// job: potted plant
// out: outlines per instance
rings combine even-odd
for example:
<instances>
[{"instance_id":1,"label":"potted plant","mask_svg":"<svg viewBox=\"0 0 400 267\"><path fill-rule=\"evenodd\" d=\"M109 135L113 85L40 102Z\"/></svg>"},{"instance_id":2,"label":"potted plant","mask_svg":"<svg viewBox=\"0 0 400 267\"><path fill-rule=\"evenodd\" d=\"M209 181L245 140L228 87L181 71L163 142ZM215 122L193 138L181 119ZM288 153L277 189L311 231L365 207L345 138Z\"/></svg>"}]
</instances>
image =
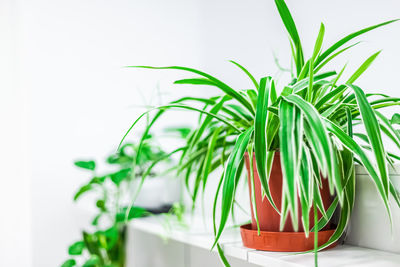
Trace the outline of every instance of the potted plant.
<instances>
[{"instance_id":1,"label":"potted plant","mask_svg":"<svg viewBox=\"0 0 400 267\"><path fill-rule=\"evenodd\" d=\"M82 230L82 239L75 242L69 246L68 251L70 258L63 263L62 267L81 266L86 267L125 267L125 250L126 228L127 223L133 219L154 214L166 213L170 216L177 215L178 221L184 226L181 215L184 209L181 203L180 182L175 176L173 180L166 174L174 168L168 153L161 149L152 135L147 133L144 141L141 145L141 154L137 156L138 145L131 143L124 144L117 152L110 155L106 162L112 170L100 175L95 161L76 161L74 165L90 172L91 176L87 183L81 186L73 197L75 202L85 194L92 193L96 198L96 213L91 223L91 230ZM167 129L170 132L179 133L179 138L185 137L188 129L183 127ZM145 182L141 182L144 176L149 177ZM156 168L164 163L161 168Z\"/></svg>"},{"instance_id":2,"label":"potted plant","mask_svg":"<svg viewBox=\"0 0 400 267\"><path fill-rule=\"evenodd\" d=\"M275 4L290 38L292 57L294 67L291 81L286 86L279 86L273 77L264 77L259 80L240 64L232 61L250 80L254 89L237 90L213 76L193 68L176 66L166 67L132 66L141 68L181 70L196 75L187 79L177 80L175 84L215 86L221 94L211 98L186 97L143 113L132 125L127 135L140 119L153 110L158 111L148 125L147 132L166 110L175 109L191 110L200 113L200 125L189 135L187 145L181 148L182 153L179 169L189 174L195 171L194 187L191 193L195 200L198 191L205 187L209 174L220 166L224 169L215 195L214 212L219 198L221 198L221 216L218 222L214 219L215 242L223 260L227 264L218 243L234 205L237 186L244 166L248 168L248 180L251 201L252 224L240 227L244 245L252 248L277 251L297 251L320 250L334 245L345 232L353 208L355 193L355 163L363 165L374 184L390 218L389 196L393 197L400 207L400 198L388 175L388 166L399 158L400 134L380 111L384 107L400 105L400 99L380 94L367 94L355 83L381 52L374 53L349 77L343 79L344 67L337 71L324 71L328 63L358 44L348 42L365 33L396 21L392 20L368 27L348 35L323 50L325 27L321 25L311 56L306 59L298 32L288 8L283 0L275 0ZM383 144L384 135L396 144L397 154L389 151ZM338 213L338 221L333 221L334 213Z\"/></svg>"}]
</instances>

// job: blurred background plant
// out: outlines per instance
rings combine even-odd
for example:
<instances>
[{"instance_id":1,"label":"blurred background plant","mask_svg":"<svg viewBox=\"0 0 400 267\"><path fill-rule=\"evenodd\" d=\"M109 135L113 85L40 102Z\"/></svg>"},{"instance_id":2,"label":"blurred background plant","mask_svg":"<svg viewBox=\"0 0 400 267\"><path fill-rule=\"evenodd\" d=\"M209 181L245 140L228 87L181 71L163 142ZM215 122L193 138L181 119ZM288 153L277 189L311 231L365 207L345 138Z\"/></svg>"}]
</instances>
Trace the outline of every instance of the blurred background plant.
<instances>
[{"instance_id":1,"label":"blurred background plant","mask_svg":"<svg viewBox=\"0 0 400 267\"><path fill-rule=\"evenodd\" d=\"M165 214L165 226L169 229L174 217L180 225L184 225L183 218L184 208L180 194L176 197L179 201L151 209L145 207L133 205L132 198L142 185L142 183L135 182L145 175L149 178L165 179L167 174L174 171L173 159L162 148L153 135L147 134L144 141L140 147L134 143L127 143L120 147L117 153L113 153L107 158L106 163L113 170L100 174L98 165L94 160L80 161L73 162L76 166L90 173L90 177L88 182L80 186L73 198L76 201L90 192L95 196L96 213L91 222L90 230L83 230L81 239L70 245L68 249L69 258L60 266L65 267L79 266L88 267L125 267L125 248L126 224L133 219L161 213ZM185 138L191 129L185 127L166 128L165 133L172 134L172 137ZM161 168L154 168L163 164ZM159 192L152 192L157 196ZM138 153L140 148L140 157Z\"/></svg>"}]
</instances>

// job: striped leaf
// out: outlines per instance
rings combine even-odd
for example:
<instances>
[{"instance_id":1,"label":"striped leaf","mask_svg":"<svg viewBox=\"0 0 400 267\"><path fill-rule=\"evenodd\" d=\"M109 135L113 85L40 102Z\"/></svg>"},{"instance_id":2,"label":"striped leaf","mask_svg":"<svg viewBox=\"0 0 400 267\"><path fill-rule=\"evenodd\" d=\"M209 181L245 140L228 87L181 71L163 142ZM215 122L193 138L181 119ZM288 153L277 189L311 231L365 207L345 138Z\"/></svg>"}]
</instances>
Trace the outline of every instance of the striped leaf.
<instances>
[{"instance_id":1,"label":"striped leaf","mask_svg":"<svg viewBox=\"0 0 400 267\"><path fill-rule=\"evenodd\" d=\"M379 124L374 111L368 101L364 92L359 87L350 84L349 86L354 90L361 115L367 134L369 140L373 150L380 175L385 194L387 197L389 190L389 182L388 171L386 161L386 153L384 148L380 129Z\"/></svg>"},{"instance_id":2,"label":"striped leaf","mask_svg":"<svg viewBox=\"0 0 400 267\"><path fill-rule=\"evenodd\" d=\"M222 190L221 213L220 223L215 239L213 246L214 247L217 243L220 237L228 219L230 211L232 207L234 199L234 192L237 185L235 184L237 171L245 153L252 134L253 134L254 128L252 127L239 135L233 150L228 159L227 165L224 171L224 180Z\"/></svg>"},{"instance_id":3,"label":"striped leaf","mask_svg":"<svg viewBox=\"0 0 400 267\"><path fill-rule=\"evenodd\" d=\"M299 35L295 24L291 14L284 0L275 0L275 3L281 18L285 27L289 34L294 45L295 51L294 57L296 66L297 74L298 75L299 75L303 65L304 65L304 59L303 52Z\"/></svg>"},{"instance_id":4,"label":"striped leaf","mask_svg":"<svg viewBox=\"0 0 400 267\"><path fill-rule=\"evenodd\" d=\"M331 179L335 186L337 190L340 203L342 203L342 189L341 178L337 171L337 168L335 168L335 159L336 159L329 136L321 117L316 110L312 105L296 95L292 95L285 97L285 101L286 100L296 105L303 113L309 127L310 128L308 141L313 149L319 163L323 176Z\"/></svg>"},{"instance_id":5,"label":"striped leaf","mask_svg":"<svg viewBox=\"0 0 400 267\"><path fill-rule=\"evenodd\" d=\"M255 124L254 128L255 138L254 142L255 144L254 148L255 150L256 164L259 177L263 190L272 206L279 212L272 198L269 187L268 182L269 178L269 174L267 170L267 162L268 146L267 148L268 140L267 132L268 110L269 94L271 82L271 77L266 77L261 79L260 83L258 99L255 120ZM251 155L248 156L252 157Z\"/></svg>"},{"instance_id":6,"label":"striped leaf","mask_svg":"<svg viewBox=\"0 0 400 267\"><path fill-rule=\"evenodd\" d=\"M300 169L300 159L302 151L302 137L303 133L302 126L303 121L301 113L299 109L297 109L295 105L286 101L282 101L280 105L279 114L280 120L286 122L281 124L279 132L281 158L281 162L283 177L283 196L287 198L289 210L291 214L293 228L296 232L298 228L298 214L297 187Z\"/></svg>"}]
</instances>

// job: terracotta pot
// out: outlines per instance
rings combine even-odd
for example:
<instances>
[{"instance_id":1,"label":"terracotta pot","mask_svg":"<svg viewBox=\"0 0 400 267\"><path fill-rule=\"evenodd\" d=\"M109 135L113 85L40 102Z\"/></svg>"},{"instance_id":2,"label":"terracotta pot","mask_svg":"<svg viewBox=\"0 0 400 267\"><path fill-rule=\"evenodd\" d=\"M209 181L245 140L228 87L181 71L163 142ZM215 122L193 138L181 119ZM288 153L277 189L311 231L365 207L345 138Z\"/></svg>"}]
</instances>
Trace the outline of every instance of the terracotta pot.
<instances>
[{"instance_id":1,"label":"terracotta pot","mask_svg":"<svg viewBox=\"0 0 400 267\"><path fill-rule=\"evenodd\" d=\"M266 197L263 200L261 192L261 185L256 167L255 156L253 162L256 205L255 206L257 210L260 229L263 233L259 236L262 240L257 241L257 226L255 217L253 213L253 209L251 209L252 221L251 225L241 227L241 232L244 245L256 249L274 251L304 251L313 249L313 234L310 234L309 238L305 237L304 231L301 220L301 216L302 212L300 206L298 210L299 216L298 222L299 232L294 232L290 216L289 214L282 232L280 232L280 216L270 203ZM279 210L281 206L282 182L282 172L279 152L276 152L273 161L269 183L272 199ZM322 179L322 184L321 195L325 208L329 207L332 202L332 198L329 191L329 187L327 179ZM333 233L332 226L330 222L319 233L319 242L325 243ZM249 154L245 153L245 162L248 173L248 181L250 196L250 202L252 194L251 190ZM313 208L310 211L310 227L314 227L314 213ZM318 211L318 218L323 217Z\"/></svg>"}]
</instances>

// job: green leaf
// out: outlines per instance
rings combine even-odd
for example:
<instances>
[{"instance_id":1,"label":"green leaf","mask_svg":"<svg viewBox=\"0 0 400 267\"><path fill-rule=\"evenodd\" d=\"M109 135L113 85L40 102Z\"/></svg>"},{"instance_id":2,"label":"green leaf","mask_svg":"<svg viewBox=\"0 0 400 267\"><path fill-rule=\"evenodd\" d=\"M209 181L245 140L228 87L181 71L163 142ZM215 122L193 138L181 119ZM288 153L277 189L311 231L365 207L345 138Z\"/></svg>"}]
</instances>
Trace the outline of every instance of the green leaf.
<instances>
[{"instance_id":1,"label":"green leaf","mask_svg":"<svg viewBox=\"0 0 400 267\"><path fill-rule=\"evenodd\" d=\"M330 100L342 95L344 91L348 88L347 87L346 85L341 85L336 88L328 93L324 96L315 104L315 108L318 110L325 104L327 104Z\"/></svg>"},{"instance_id":2,"label":"green leaf","mask_svg":"<svg viewBox=\"0 0 400 267\"><path fill-rule=\"evenodd\" d=\"M390 191L392 195L395 200L398 207L400 208L400 193L393 185L391 181L390 186Z\"/></svg>"},{"instance_id":3,"label":"green leaf","mask_svg":"<svg viewBox=\"0 0 400 267\"><path fill-rule=\"evenodd\" d=\"M350 206L347 201L345 202L340 211L340 216L338 224L334 233L326 243L318 248L318 250L321 250L336 242L343 234L350 219Z\"/></svg>"},{"instance_id":4,"label":"green leaf","mask_svg":"<svg viewBox=\"0 0 400 267\"><path fill-rule=\"evenodd\" d=\"M134 122L126 132L121 140L119 146L117 147L121 147L122 143L123 143L127 136L132 130L137 123L145 116L149 113L155 110L159 110L163 111L169 109L175 108L180 109L184 109L198 112L204 114L206 114L226 124L239 132L242 132L236 126L227 120L222 117L212 114L203 110L188 106L177 104L171 104L167 105L161 106L148 110L140 115ZM148 126L147 129L149 128Z\"/></svg>"},{"instance_id":5,"label":"green leaf","mask_svg":"<svg viewBox=\"0 0 400 267\"><path fill-rule=\"evenodd\" d=\"M94 177L90 180L90 184L99 184L99 185L103 184L107 176L102 176L98 177Z\"/></svg>"},{"instance_id":6,"label":"green leaf","mask_svg":"<svg viewBox=\"0 0 400 267\"><path fill-rule=\"evenodd\" d=\"M384 148L380 129L379 124L374 111L369 103L365 94L359 87L350 84L349 86L353 89L356 96L357 101L367 134L369 140L375 156L376 161L380 174L380 176L386 197L388 196L389 188L389 182L388 171L386 161L386 153Z\"/></svg>"},{"instance_id":7,"label":"green leaf","mask_svg":"<svg viewBox=\"0 0 400 267\"><path fill-rule=\"evenodd\" d=\"M219 180L214 199L213 204L213 210L212 214L213 220L213 231L215 237L217 235L216 218L216 212L218 200L219 193L224 180L224 174L223 172Z\"/></svg>"},{"instance_id":8,"label":"green leaf","mask_svg":"<svg viewBox=\"0 0 400 267\"><path fill-rule=\"evenodd\" d=\"M90 259L89 259L81 266L84 267L100 267L97 265L99 265L101 261L100 260L99 256L95 255L91 255Z\"/></svg>"},{"instance_id":9,"label":"green leaf","mask_svg":"<svg viewBox=\"0 0 400 267\"><path fill-rule=\"evenodd\" d=\"M371 26L363 29L348 35L341 39L330 47L318 57L315 63L316 66L320 63L331 54L339 48L351 40L357 37L358 36L382 26L398 21L398 19L394 20L387 21L373 26Z\"/></svg>"},{"instance_id":10,"label":"green leaf","mask_svg":"<svg viewBox=\"0 0 400 267\"><path fill-rule=\"evenodd\" d=\"M254 116L248 113L242 106L233 104L228 104L222 109L225 111L229 108L234 111L237 115L239 117L240 117L249 122L252 122L254 118Z\"/></svg>"},{"instance_id":11,"label":"green leaf","mask_svg":"<svg viewBox=\"0 0 400 267\"><path fill-rule=\"evenodd\" d=\"M110 178L113 183L118 186L119 186L122 181L130 177L131 169L132 168L124 168L126 169L122 169L110 175Z\"/></svg>"},{"instance_id":12,"label":"green leaf","mask_svg":"<svg viewBox=\"0 0 400 267\"><path fill-rule=\"evenodd\" d=\"M81 255L85 247L85 243L83 241L79 241L69 246L68 251L69 255Z\"/></svg>"},{"instance_id":13,"label":"green leaf","mask_svg":"<svg viewBox=\"0 0 400 267\"><path fill-rule=\"evenodd\" d=\"M281 124L279 132L282 171L283 177L283 196L287 198L289 210L291 214L293 228L296 232L298 228L298 205L297 186L299 177L300 165L300 154L302 150L303 120L300 112L295 105L286 101L282 101L280 105L279 116L281 121L286 122Z\"/></svg>"},{"instance_id":14,"label":"green leaf","mask_svg":"<svg viewBox=\"0 0 400 267\"><path fill-rule=\"evenodd\" d=\"M205 163L205 156L200 157L202 158L197 159L200 163L198 168L197 171L195 179L193 192L192 197L192 211L194 211L197 197L199 190L202 177L203 170Z\"/></svg>"},{"instance_id":15,"label":"green leaf","mask_svg":"<svg viewBox=\"0 0 400 267\"><path fill-rule=\"evenodd\" d=\"M96 166L95 161L91 160L89 161L76 161L75 160L74 165L80 168L91 170L94 171Z\"/></svg>"},{"instance_id":16,"label":"green leaf","mask_svg":"<svg viewBox=\"0 0 400 267\"><path fill-rule=\"evenodd\" d=\"M298 94L307 88L309 84L309 79L305 78L296 82L293 86L293 92L297 93ZM313 79L315 85L321 82L324 83L326 83L325 79L329 77L333 76L337 74L336 71L329 71L331 72L320 73L322 74L315 75ZM283 90L281 96L287 95L289 95L285 93L284 95L283 91L284 92Z\"/></svg>"},{"instance_id":17,"label":"green leaf","mask_svg":"<svg viewBox=\"0 0 400 267\"><path fill-rule=\"evenodd\" d=\"M284 25L288 32L294 45L295 49L295 55L294 55L297 73L297 75L299 75L301 70L304 63L304 59L303 52L299 35L293 19L289 10L284 0L275 0L275 3L279 13Z\"/></svg>"},{"instance_id":18,"label":"green leaf","mask_svg":"<svg viewBox=\"0 0 400 267\"><path fill-rule=\"evenodd\" d=\"M92 184L87 184L83 186L82 186L74 196L73 200L75 201L79 198L85 193L93 189Z\"/></svg>"},{"instance_id":19,"label":"green leaf","mask_svg":"<svg viewBox=\"0 0 400 267\"><path fill-rule=\"evenodd\" d=\"M217 244L217 248L219 256L221 261L225 267L229 267L231 266L228 261L224 253L224 252L219 244Z\"/></svg>"},{"instance_id":20,"label":"green leaf","mask_svg":"<svg viewBox=\"0 0 400 267\"><path fill-rule=\"evenodd\" d=\"M216 245L219 239L226 224L231 209L233 204L234 198L233 194L235 190L236 186L235 182L236 180L236 175L239 168L240 164L243 159L246 149L254 130L254 127L251 127L244 132L239 135L236 142L232 152L229 157L227 165L224 171L224 181L222 191L221 216L218 230L213 247Z\"/></svg>"},{"instance_id":21,"label":"green leaf","mask_svg":"<svg viewBox=\"0 0 400 267\"><path fill-rule=\"evenodd\" d=\"M259 87L259 85L257 81L254 77L248 70L238 63L232 60L229 61L241 69L250 79L253 83L256 89L260 88Z\"/></svg>"},{"instance_id":22,"label":"green leaf","mask_svg":"<svg viewBox=\"0 0 400 267\"><path fill-rule=\"evenodd\" d=\"M211 122L213 118L212 116L206 116L204 120L195 132L195 133L192 140L191 141L188 149L191 150L201 137L208 126ZM217 104L213 106L209 113L215 115L221 110L226 101L230 99L230 97L228 96L224 96Z\"/></svg>"},{"instance_id":23,"label":"green leaf","mask_svg":"<svg viewBox=\"0 0 400 267\"><path fill-rule=\"evenodd\" d=\"M325 27L323 23L321 23L320 28L316 42L314 48L313 54L309 62L309 82L306 99L310 101L312 97L313 84L314 68L314 61L321 49L324 35L325 31Z\"/></svg>"},{"instance_id":24,"label":"green leaf","mask_svg":"<svg viewBox=\"0 0 400 267\"><path fill-rule=\"evenodd\" d=\"M175 81L174 84L183 84L200 85L208 85L215 86L215 83L212 81L206 78L191 78L189 79L183 79Z\"/></svg>"},{"instance_id":25,"label":"green leaf","mask_svg":"<svg viewBox=\"0 0 400 267\"><path fill-rule=\"evenodd\" d=\"M299 180L299 184L298 188L301 208L302 210L302 215L301 217L304 231L306 236L309 237L309 213L312 206L314 180L313 171L312 161L310 153L303 145L302 157L301 160Z\"/></svg>"},{"instance_id":26,"label":"green leaf","mask_svg":"<svg viewBox=\"0 0 400 267\"><path fill-rule=\"evenodd\" d=\"M256 107L258 98L258 94L256 90L254 89L249 89L244 91L246 92L246 93L251 102L253 107L254 107L255 110Z\"/></svg>"},{"instance_id":27,"label":"green leaf","mask_svg":"<svg viewBox=\"0 0 400 267\"><path fill-rule=\"evenodd\" d=\"M354 83L368 68L380 53L382 51L378 51L368 58L367 59L355 72L348 80L347 83L350 84Z\"/></svg>"},{"instance_id":28,"label":"green leaf","mask_svg":"<svg viewBox=\"0 0 400 267\"><path fill-rule=\"evenodd\" d=\"M203 174L202 172L203 184L203 196L206 185L208 176L211 171L211 165L215 148L216 144L216 142L222 129L222 127L218 127L213 133L211 137L210 141L208 145L208 148L204 163L203 170L202 168Z\"/></svg>"},{"instance_id":29,"label":"green leaf","mask_svg":"<svg viewBox=\"0 0 400 267\"><path fill-rule=\"evenodd\" d=\"M212 98L205 98L193 97L187 96L171 102L171 104L176 104L188 101L192 101L204 104L210 105L215 104L216 100Z\"/></svg>"},{"instance_id":30,"label":"green leaf","mask_svg":"<svg viewBox=\"0 0 400 267\"><path fill-rule=\"evenodd\" d=\"M318 222L318 231L321 231L331 219L332 218L335 211L338 205L338 199L337 196L326 211L326 217L321 217ZM311 230L311 232L314 232L315 230L315 225Z\"/></svg>"},{"instance_id":31,"label":"green leaf","mask_svg":"<svg viewBox=\"0 0 400 267\"><path fill-rule=\"evenodd\" d=\"M250 194L251 200L250 205L256 221L258 235L260 235L260 229L259 222L258 211L256 207L256 194L255 190L254 173L254 143L250 142L248 146L247 153L248 163L246 163L248 167L249 176L250 182ZM257 192L258 195L261 192Z\"/></svg>"},{"instance_id":32,"label":"green leaf","mask_svg":"<svg viewBox=\"0 0 400 267\"><path fill-rule=\"evenodd\" d=\"M274 202L272 198L268 183L269 177L269 173L267 173L267 157L268 149L267 145L268 143L266 129L267 131L268 111L268 107L269 93L271 86L271 77L261 78L259 90L258 101L256 111L254 133L255 133L254 146L256 158L256 163L260 181L264 192L266 194L267 198L275 210L279 211Z\"/></svg>"},{"instance_id":33,"label":"green leaf","mask_svg":"<svg viewBox=\"0 0 400 267\"><path fill-rule=\"evenodd\" d=\"M380 127L383 133L393 141L397 146L400 150L400 133L397 132L393 127L391 124L391 123L384 115L377 111L375 111L375 113L380 122Z\"/></svg>"},{"instance_id":34,"label":"green leaf","mask_svg":"<svg viewBox=\"0 0 400 267\"><path fill-rule=\"evenodd\" d=\"M145 209L141 207L135 206L133 206L129 209L129 207L124 207L121 211L117 213L115 218L116 222L124 222L126 218L128 221L132 219L144 217L150 213ZM127 216L128 211L129 210L129 214Z\"/></svg>"},{"instance_id":35,"label":"green leaf","mask_svg":"<svg viewBox=\"0 0 400 267\"><path fill-rule=\"evenodd\" d=\"M391 221L391 213L388 202L388 196L385 190L383 182L381 178L376 171L374 166L371 162L369 158L361 147L350 137L336 125L329 121L330 120L325 119L324 121L329 131L333 134L340 140L342 144L358 157L363 166L365 167L369 175L372 179L384 203L388 213L389 217Z\"/></svg>"},{"instance_id":36,"label":"green leaf","mask_svg":"<svg viewBox=\"0 0 400 267\"><path fill-rule=\"evenodd\" d=\"M216 86L220 89L225 93L235 99L248 109L253 115L255 113L251 104L248 100L235 90L230 87L226 84L214 77L208 74L198 70L191 68L184 67L178 66L160 67L142 66L141 66L127 66L130 67L140 68L157 69L172 69L181 70L189 72L195 73L208 79L213 82L215 86Z\"/></svg>"},{"instance_id":37,"label":"green leaf","mask_svg":"<svg viewBox=\"0 0 400 267\"><path fill-rule=\"evenodd\" d=\"M400 114L397 113L393 115L391 121L392 124L399 124L400 126Z\"/></svg>"},{"instance_id":38,"label":"green leaf","mask_svg":"<svg viewBox=\"0 0 400 267\"><path fill-rule=\"evenodd\" d=\"M96 215L92 221L92 223L90 223L94 226L97 226L99 221L99 220L103 214L101 213L97 215Z\"/></svg>"},{"instance_id":39,"label":"green leaf","mask_svg":"<svg viewBox=\"0 0 400 267\"><path fill-rule=\"evenodd\" d=\"M338 56L349 49L359 44L361 42L357 42L344 48L333 54L322 62L317 66L315 68L315 73L317 72L328 63L336 57Z\"/></svg>"},{"instance_id":40,"label":"green leaf","mask_svg":"<svg viewBox=\"0 0 400 267\"><path fill-rule=\"evenodd\" d=\"M104 212L106 211L105 202L103 199L98 200L96 201L96 205L100 210Z\"/></svg>"},{"instance_id":41,"label":"green leaf","mask_svg":"<svg viewBox=\"0 0 400 267\"><path fill-rule=\"evenodd\" d=\"M352 139L353 137L353 123L350 109L348 108L346 108L347 125L347 133Z\"/></svg>"},{"instance_id":42,"label":"green leaf","mask_svg":"<svg viewBox=\"0 0 400 267\"><path fill-rule=\"evenodd\" d=\"M374 105L384 103L392 102L394 104L399 105L400 103L400 98L394 97L387 97L385 96L384 98L376 100L370 102L371 105ZM370 93L369 95L371 95Z\"/></svg>"},{"instance_id":43,"label":"green leaf","mask_svg":"<svg viewBox=\"0 0 400 267\"><path fill-rule=\"evenodd\" d=\"M180 137L183 139L187 138L189 135L191 131L191 128L189 127L167 127L163 129L163 132L170 133L179 133Z\"/></svg>"},{"instance_id":44,"label":"green leaf","mask_svg":"<svg viewBox=\"0 0 400 267\"><path fill-rule=\"evenodd\" d=\"M325 126L324 125L321 117L316 109L309 103L305 101L300 97L296 95L291 95L284 98L286 100L290 102L295 104L303 113L304 117L308 123L307 122L306 133L308 133L308 139L316 157L319 166L320 166L322 174L325 177L332 180L337 190L340 203L343 201L341 178L337 171L337 168L335 168L335 162L336 156L333 150L331 142Z\"/></svg>"},{"instance_id":45,"label":"green leaf","mask_svg":"<svg viewBox=\"0 0 400 267\"><path fill-rule=\"evenodd\" d=\"M105 235L104 236L106 239L103 245L104 248L108 250L109 250L114 247L118 240L120 236L120 232L117 226L115 225L112 226L104 231L97 232L101 235Z\"/></svg>"},{"instance_id":46,"label":"green leaf","mask_svg":"<svg viewBox=\"0 0 400 267\"><path fill-rule=\"evenodd\" d=\"M159 163L163 161L168 158L171 158L173 155L186 149L188 147L181 147L177 149L160 157L152 162L151 164L142 175L141 179L141 183L139 186L140 189L147 176L153 171L151 170Z\"/></svg>"},{"instance_id":47,"label":"green leaf","mask_svg":"<svg viewBox=\"0 0 400 267\"><path fill-rule=\"evenodd\" d=\"M85 245L91 255L101 255L98 244L98 241L96 236L87 232L83 231L83 240L85 243Z\"/></svg>"},{"instance_id":48,"label":"green leaf","mask_svg":"<svg viewBox=\"0 0 400 267\"><path fill-rule=\"evenodd\" d=\"M62 267L71 267L76 266L76 261L73 259L69 259L65 261L61 266Z\"/></svg>"}]
</instances>

